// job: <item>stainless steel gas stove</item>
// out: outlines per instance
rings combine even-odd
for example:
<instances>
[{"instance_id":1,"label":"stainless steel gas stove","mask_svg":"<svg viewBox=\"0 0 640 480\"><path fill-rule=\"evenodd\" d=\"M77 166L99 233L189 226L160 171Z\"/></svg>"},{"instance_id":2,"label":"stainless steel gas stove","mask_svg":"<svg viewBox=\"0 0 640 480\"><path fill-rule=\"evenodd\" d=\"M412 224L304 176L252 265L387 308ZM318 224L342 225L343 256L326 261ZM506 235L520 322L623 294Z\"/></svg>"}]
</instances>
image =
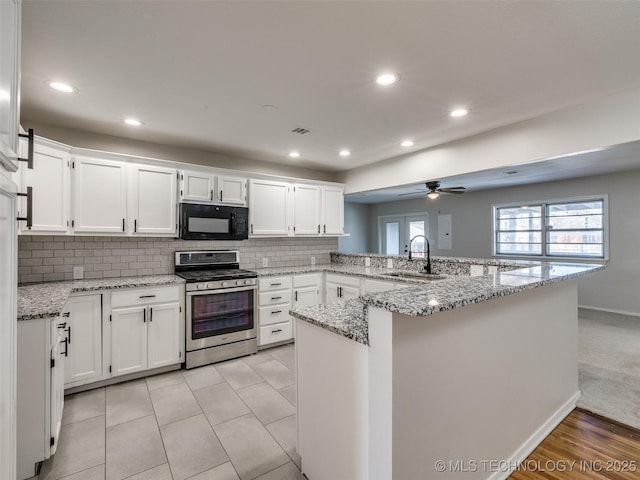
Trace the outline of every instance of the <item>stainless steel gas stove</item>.
<instances>
[{"instance_id":1,"label":"stainless steel gas stove","mask_svg":"<svg viewBox=\"0 0 640 480\"><path fill-rule=\"evenodd\" d=\"M257 351L257 273L239 268L239 252L226 250L175 252L175 273L186 280L186 369L258 352Z\"/></svg>"}]
</instances>

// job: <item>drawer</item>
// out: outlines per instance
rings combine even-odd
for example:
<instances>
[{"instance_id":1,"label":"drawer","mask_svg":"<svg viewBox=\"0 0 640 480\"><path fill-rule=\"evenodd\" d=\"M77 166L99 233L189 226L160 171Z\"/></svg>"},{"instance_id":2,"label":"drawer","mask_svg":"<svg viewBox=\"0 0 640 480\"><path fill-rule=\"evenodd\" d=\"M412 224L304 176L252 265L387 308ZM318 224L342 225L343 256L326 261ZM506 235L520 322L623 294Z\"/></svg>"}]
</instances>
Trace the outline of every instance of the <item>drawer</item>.
<instances>
[{"instance_id":1,"label":"drawer","mask_svg":"<svg viewBox=\"0 0 640 480\"><path fill-rule=\"evenodd\" d=\"M360 281L361 281L360 277L343 275L330 273L327 273L326 277L326 281L343 285L347 285L356 287L360 289Z\"/></svg>"},{"instance_id":2,"label":"drawer","mask_svg":"<svg viewBox=\"0 0 640 480\"><path fill-rule=\"evenodd\" d=\"M311 273L309 274L304 274L294 275L293 280L293 286L295 287L316 286L320 285L321 281L321 274L317 273Z\"/></svg>"},{"instance_id":3,"label":"drawer","mask_svg":"<svg viewBox=\"0 0 640 480\"><path fill-rule=\"evenodd\" d=\"M258 289L262 292L266 291L275 290L290 289L292 285L291 276L283 276L279 277L267 277L258 279Z\"/></svg>"},{"instance_id":4,"label":"drawer","mask_svg":"<svg viewBox=\"0 0 640 480\"><path fill-rule=\"evenodd\" d=\"M287 303L291 303L292 294L290 289L288 290L273 291L261 292L258 295L259 299L258 303L260 307L271 305Z\"/></svg>"},{"instance_id":5,"label":"drawer","mask_svg":"<svg viewBox=\"0 0 640 480\"><path fill-rule=\"evenodd\" d=\"M280 323L267 326L263 326L259 328L259 344L260 346L283 341L289 340L293 338L293 330L292 321L287 321L289 322Z\"/></svg>"},{"instance_id":6,"label":"drawer","mask_svg":"<svg viewBox=\"0 0 640 480\"><path fill-rule=\"evenodd\" d=\"M290 311L292 305L288 304L281 305L262 307L259 308L259 325L261 326L268 325L276 323L281 323L286 322L290 320L289 309Z\"/></svg>"},{"instance_id":7,"label":"drawer","mask_svg":"<svg viewBox=\"0 0 640 480\"><path fill-rule=\"evenodd\" d=\"M113 292L111 294L111 307L115 308L127 306L131 306L144 305L154 303L160 303L179 302L181 291L184 289L179 286L170 286L168 287L138 288L129 288L125 290Z\"/></svg>"}]
</instances>

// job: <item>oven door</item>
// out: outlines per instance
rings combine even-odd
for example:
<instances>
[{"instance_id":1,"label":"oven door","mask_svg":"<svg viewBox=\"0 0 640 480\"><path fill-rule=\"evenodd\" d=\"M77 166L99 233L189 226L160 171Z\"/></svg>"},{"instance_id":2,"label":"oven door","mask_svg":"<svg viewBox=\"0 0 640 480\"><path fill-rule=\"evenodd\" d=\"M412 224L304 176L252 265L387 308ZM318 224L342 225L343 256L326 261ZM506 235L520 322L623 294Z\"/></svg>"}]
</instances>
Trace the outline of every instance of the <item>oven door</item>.
<instances>
[{"instance_id":1,"label":"oven door","mask_svg":"<svg viewBox=\"0 0 640 480\"><path fill-rule=\"evenodd\" d=\"M186 341L187 350L191 351L203 348L211 347L257 337L256 315L257 293L257 286L215 290L187 292Z\"/></svg>"}]
</instances>

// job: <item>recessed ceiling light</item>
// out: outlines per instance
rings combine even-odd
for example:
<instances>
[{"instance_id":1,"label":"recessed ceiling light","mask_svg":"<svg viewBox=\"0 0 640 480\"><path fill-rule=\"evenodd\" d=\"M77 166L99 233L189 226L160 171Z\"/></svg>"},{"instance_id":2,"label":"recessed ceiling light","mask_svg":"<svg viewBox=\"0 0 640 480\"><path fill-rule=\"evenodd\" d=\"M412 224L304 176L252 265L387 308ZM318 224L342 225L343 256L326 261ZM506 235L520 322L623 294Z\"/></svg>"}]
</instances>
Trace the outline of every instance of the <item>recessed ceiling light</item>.
<instances>
[{"instance_id":1,"label":"recessed ceiling light","mask_svg":"<svg viewBox=\"0 0 640 480\"><path fill-rule=\"evenodd\" d=\"M67 93L72 93L76 90L73 87L65 83L52 81L53 82L49 82L49 86L53 89L60 92Z\"/></svg>"},{"instance_id":2,"label":"recessed ceiling light","mask_svg":"<svg viewBox=\"0 0 640 480\"><path fill-rule=\"evenodd\" d=\"M346 157L351 155L351 152L348 150L344 149L339 152L340 157L341 156Z\"/></svg>"},{"instance_id":3,"label":"recessed ceiling light","mask_svg":"<svg viewBox=\"0 0 640 480\"><path fill-rule=\"evenodd\" d=\"M469 110L465 108L457 108L459 109L455 109L450 112L450 116L455 118L459 117L463 117L467 115L469 112Z\"/></svg>"},{"instance_id":4,"label":"recessed ceiling light","mask_svg":"<svg viewBox=\"0 0 640 480\"><path fill-rule=\"evenodd\" d=\"M401 142L401 146L404 147L410 147L414 145L414 142L410 140L405 140Z\"/></svg>"},{"instance_id":5,"label":"recessed ceiling light","mask_svg":"<svg viewBox=\"0 0 640 480\"><path fill-rule=\"evenodd\" d=\"M300 157L301 155L300 153L296 151L293 151L289 153L289 157L296 158Z\"/></svg>"},{"instance_id":6,"label":"recessed ceiling light","mask_svg":"<svg viewBox=\"0 0 640 480\"><path fill-rule=\"evenodd\" d=\"M133 126L141 126L142 124L142 122L136 119L132 118L128 118L123 121L128 125Z\"/></svg>"},{"instance_id":7,"label":"recessed ceiling light","mask_svg":"<svg viewBox=\"0 0 640 480\"><path fill-rule=\"evenodd\" d=\"M396 82L398 78L397 75L390 73L380 74L376 79L376 82L378 85L385 86L391 85Z\"/></svg>"}]
</instances>

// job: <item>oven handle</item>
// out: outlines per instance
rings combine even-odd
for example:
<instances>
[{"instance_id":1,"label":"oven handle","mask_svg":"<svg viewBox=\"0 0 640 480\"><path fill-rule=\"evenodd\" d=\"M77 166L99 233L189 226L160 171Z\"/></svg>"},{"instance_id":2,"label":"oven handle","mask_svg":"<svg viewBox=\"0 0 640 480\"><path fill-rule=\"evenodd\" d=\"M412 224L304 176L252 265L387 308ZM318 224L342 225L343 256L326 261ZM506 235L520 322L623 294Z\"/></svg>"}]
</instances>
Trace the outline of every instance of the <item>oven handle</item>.
<instances>
[{"instance_id":1,"label":"oven handle","mask_svg":"<svg viewBox=\"0 0 640 480\"><path fill-rule=\"evenodd\" d=\"M242 291L257 291L257 285L253 286L246 286L235 288L227 288L211 290L206 290L190 291L186 292L186 296L195 296L208 295L222 293L230 293Z\"/></svg>"}]
</instances>

